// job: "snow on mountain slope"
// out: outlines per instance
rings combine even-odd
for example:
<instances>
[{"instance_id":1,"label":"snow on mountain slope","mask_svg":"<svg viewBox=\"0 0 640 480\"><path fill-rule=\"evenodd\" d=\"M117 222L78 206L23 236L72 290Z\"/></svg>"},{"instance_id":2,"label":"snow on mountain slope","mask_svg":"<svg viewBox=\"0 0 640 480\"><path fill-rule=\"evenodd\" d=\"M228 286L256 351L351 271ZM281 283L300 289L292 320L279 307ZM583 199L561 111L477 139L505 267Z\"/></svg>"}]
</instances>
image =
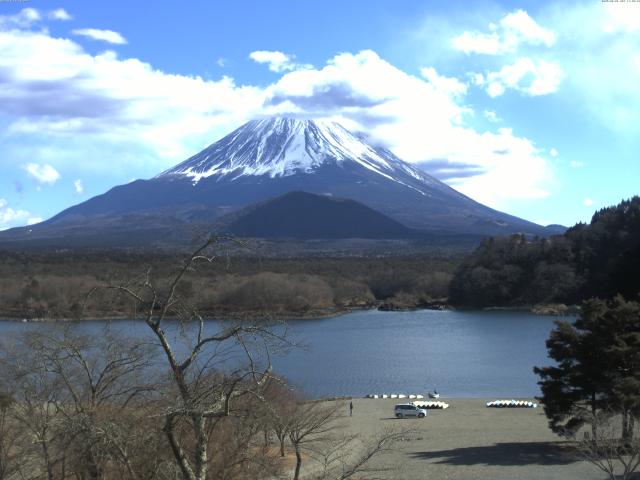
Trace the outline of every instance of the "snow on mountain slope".
<instances>
[{"instance_id":1,"label":"snow on mountain slope","mask_svg":"<svg viewBox=\"0 0 640 480\"><path fill-rule=\"evenodd\" d=\"M352 162L378 175L417 191L422 195L428 195L419 185L404 181L402 177L408 176L419 182L433 187L440 183L394 155L390 151L372 146L337 123L324 120L303 120L291 118L274 118L251 121L199 153L156 177L183 176L189 177L195 185L204 178L214 177L231 181L247 176L266 176L273 178L290 176L299 173L314 173L320 166L333 165L339 166L345 163Z\"/></svg>"}]
</instances>

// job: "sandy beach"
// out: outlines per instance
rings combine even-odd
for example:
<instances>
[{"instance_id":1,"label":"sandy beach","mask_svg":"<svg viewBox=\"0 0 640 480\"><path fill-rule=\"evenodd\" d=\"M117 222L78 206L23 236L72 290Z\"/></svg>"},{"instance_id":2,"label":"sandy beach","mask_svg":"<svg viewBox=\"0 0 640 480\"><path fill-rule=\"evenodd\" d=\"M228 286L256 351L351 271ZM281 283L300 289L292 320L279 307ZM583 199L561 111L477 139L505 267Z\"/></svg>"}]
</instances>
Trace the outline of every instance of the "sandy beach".
<instances>
[{"instance_id":1,"label":"sandy beach","mask_svg":"<svg viewBox=\"0 0 640 480\"><path fill-rule=\"evenodd\" d=\"M408 480L429 479L464 480L477 479L504 480L528 479L563 480L577 479L584 480L605 478L604 474L591 465L577 457L563 440L550 431L542 408L532 409L528 408L498 409L485 407L486 401L495 399L444 399L451 407L445 410L431 410L425 419L394 419L392 406L403 401L384 399L354 399L354 415L345 420L348 432L364 436L372 435L389 428L411 428L415 430L403 441L398 443L397 448L384 458L384 463L393 467L393 471L385 474L387 478Z\"/></svg>"}]
</instances>

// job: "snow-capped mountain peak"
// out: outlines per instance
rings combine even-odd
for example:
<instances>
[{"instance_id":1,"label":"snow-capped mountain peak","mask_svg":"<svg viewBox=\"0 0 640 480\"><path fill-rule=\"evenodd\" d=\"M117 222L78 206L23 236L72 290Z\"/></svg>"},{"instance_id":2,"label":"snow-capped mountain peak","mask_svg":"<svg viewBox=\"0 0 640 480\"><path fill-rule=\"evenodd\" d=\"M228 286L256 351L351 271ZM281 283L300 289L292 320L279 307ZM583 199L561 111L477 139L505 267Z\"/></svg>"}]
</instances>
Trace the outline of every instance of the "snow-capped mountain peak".
<instances>
[{"instance_id":1,"label":"snow-capped mountain peak","mask_svg":"<svg viewBox=\"0 0 640 480\"><path fill-rule=\"evenodd\" d=\"M400 160L387 150L374 147L335 122L324 120L306 120L283 117L277 117L249 122L194 156L159 175L159 177L176 176L187 176L196 184L204 178L214 177L232 180L246 176L286 177L298 173L313 173L322 166L331 165L341 166L347 162L354 162L361 167L395 182L405 184L397 175L401 173L419 181L431 184L432 179L419 170Z\"/></svg>"},{"instance_id":2,"label":"snow-capped mountain peak","mask_svg":"<svg viewBox=\"0 0 640 480\"><path fill-rule=\"evenodd\" d=\"M377 228L389 223L384 216L410 229L422 230L443 241L450 235L501 235L515 232L539 235L550 233L542 227L483 206L395 156L391 151L371 144L364 135L354 134L334 122L277 118L249 122L196 155L155 177L118 186L64 211L39 225L6 234L4 238L21 245L27 240L58 246L61 238L68 238L69 245L139 245L143 242L181 242L192 236L193 229L209 229L238 212L254 212L262 227L270 228L295 213L300 219L278 233L295 239L312 231L321 238L336 230L334 225L343 225L352 235L371 235L363 230L352 229L353 212L339 203L345 199L352 200L382 214L366 224ZM389 238L406 235L413 239L413 232L395 228L385 231ZM292 192L299 192L276 209L271 202ZM337 203L322 202L324 196L335 198ZM317 198L325 207L315 208ZM370 215L359 208L357 215ZM310 204L303 198L316 198Z\"/></svg>"}]
</instances>

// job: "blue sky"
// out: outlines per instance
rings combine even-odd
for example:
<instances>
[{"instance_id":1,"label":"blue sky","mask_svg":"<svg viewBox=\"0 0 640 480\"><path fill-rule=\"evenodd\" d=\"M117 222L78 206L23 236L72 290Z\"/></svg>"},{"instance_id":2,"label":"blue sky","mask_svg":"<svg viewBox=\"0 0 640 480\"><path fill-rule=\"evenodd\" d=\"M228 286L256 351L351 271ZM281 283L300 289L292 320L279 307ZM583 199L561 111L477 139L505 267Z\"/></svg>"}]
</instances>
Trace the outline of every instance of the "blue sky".
<instances>
[{"instance_id":1,"label":"blue sky","mask_svg":"<svg viewBox=\"0 0 640 480\"><path fill-rule=\"evenodd\" d=\"M33 0L0 4L0 229L36 222L119 184L153 176L193 154L253 117L289 114L336 119L351 129L366 132L372 139L484 204L533 221L568 225L589 220L594 211L640 193L640 3L576 2L441 2L410 1L290 2L102 2Z\"/></svg>"}]
</instances>

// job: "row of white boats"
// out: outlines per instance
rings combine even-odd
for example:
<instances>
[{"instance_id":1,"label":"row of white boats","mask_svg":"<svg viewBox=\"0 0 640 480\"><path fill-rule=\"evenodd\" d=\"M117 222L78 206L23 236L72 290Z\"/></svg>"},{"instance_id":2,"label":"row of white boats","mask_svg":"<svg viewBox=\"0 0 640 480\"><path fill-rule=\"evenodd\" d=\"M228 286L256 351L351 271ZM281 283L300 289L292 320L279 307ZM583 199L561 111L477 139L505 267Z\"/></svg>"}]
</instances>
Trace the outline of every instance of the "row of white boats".
<instances>
[{"instance_id":1,"label":"row of white boats","mask_svg":"<svg viewBox=\"0 0 640 480\"><path fill-rule=\"evenodd\" d=\"M449 407L449 404L439 401L423 401L426 396L419 394L368 394L365 398L376 399L402 399L417 400L417 401L407 402L414 404L420 408L431 409L445 409ZM486 403L486 407L493 408L537 408L538 405L534 402L525 400L518 400L513 399L509 400L495 400ZM428 398L438 398L439 394L428 393Z\"/></svg>"},{"instance_id":2,"label":"row of white boats","mask_svg":"<svg viewBox=\"0 0 640 480\"><path fill-rule=\"evenodd\" d=\"M537 408L537 404L533 402L529 401L521 400L516 400L512 399L510 400L497 400L486 403L486 406L492 408Z\"/></svg>"},{"instance_id":3,"label":"row of white boats","mask_svg":"<svg viewBox=\"0 0 640 480\"><path fill-rule=\"evenodd\" d=\"M405 398L412 399L425 399L424 395L418 394L408 394L410 395L402 394L368 394L365 398L378 399L407 399Z\"/></svg>"},{"instance_id":4,"label":"row of white boats","mask_svg":"<svg viewBox=\"0 0 640 480\"><path fill-rule=\"evenodd\" d=\"M439 401L424 400L425 396L421 394L370 394L365 396L366 398L377 399L403 399L416 400L408 402L420 408L429 409L444 409L449 408L449 404ZM437 392L427 394L429 398L436 399L440 396Z\"/></svg>"},{"instance_id":5,"label":"row of white boats","mask_svg":"<svg viewBox=\"0 0 640 480\"><path fill-rule=\"evenodd\" d=\"M445 409L449 408L450 405L444 402L440 401L429 401L425 402L410 402L412 403L419 408L428 409Z\"/></svg>"},{"instance_id":6,"label":"row of white boats","mask_svg":"<svg viewBox=\"0 0 640 480\"><path fill-rule=\"evenodd\" d=\"M368 394L365 398L378 399L424 399L426 396L419 394ZM427 396L428 398L437 399L440 397L440 394L436 392L437 393L428 393Z\"/></svg>"}]
</instances>

